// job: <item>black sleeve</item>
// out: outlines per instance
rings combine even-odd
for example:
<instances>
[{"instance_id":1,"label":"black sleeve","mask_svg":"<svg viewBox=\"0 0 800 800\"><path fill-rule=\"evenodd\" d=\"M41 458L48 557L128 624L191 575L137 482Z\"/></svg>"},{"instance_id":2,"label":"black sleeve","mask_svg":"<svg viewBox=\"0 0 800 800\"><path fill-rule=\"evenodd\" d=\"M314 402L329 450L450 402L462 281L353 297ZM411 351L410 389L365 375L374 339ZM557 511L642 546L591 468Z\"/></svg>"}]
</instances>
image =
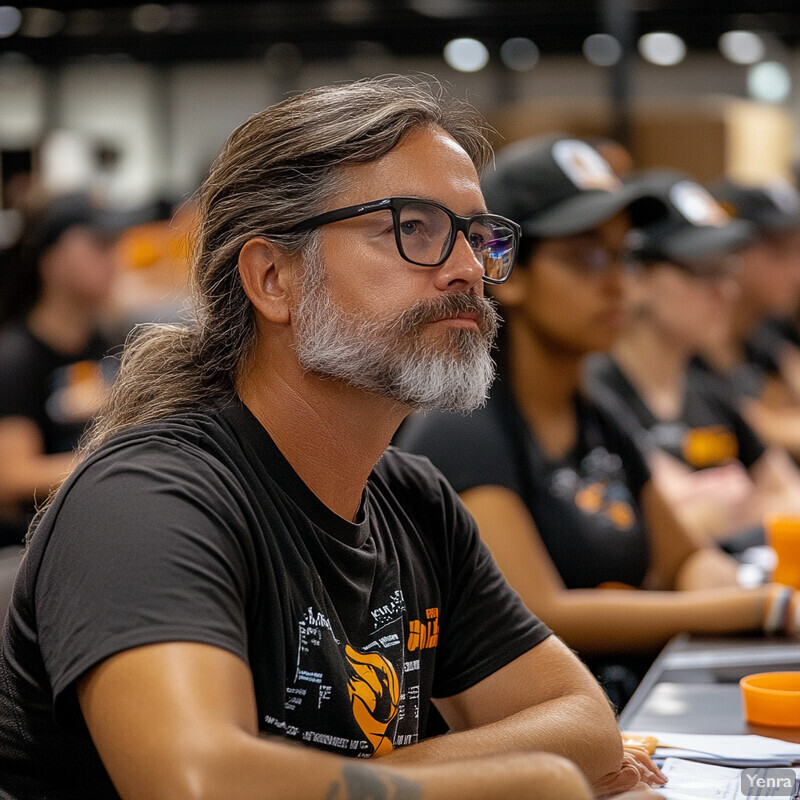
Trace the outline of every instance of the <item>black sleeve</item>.
<instances>
[{"instance_id":1,"label":"black sleeve","mask_svg":"<svg viewBox=\"0 0 800 800\"><path fill-rule=\"evenodd\" d=\"M423 497L421 512L425 528L432 532L429 542L438 542L432 552L443 593L443 604L433 693L434 697L447 697L468 689L526 652L549 636L551 632L525 605L503 576L486 546L480 538L475 520L442 475L425 459L406 455L404 461L416 471L414 501L409 494L409 503L419 504L419 497Z\"/></svg>"},{"instance_id":2,"label":"black sleeve","mask_svg":"<svg viewBox=\"0 0 800 800\"><path fill-rule=\"evenodd\" d=\"M457 558L450 588L450 594L439 652L442 663L437 664L437 676L433 689L434 697L445 697L457 694L476 684L540 643L551 634L549 628L530 612L499 570L487 547L479 537L476 524L462 505L457 523L460 540L454 554Z\"/></svg>"},{"instance_id":3,"label":"black sleeve","mask_svg":"<svg viewBox=\"0 0 800 800\"><path fill-rule=\"evenodd\" d=\"M37 582L35 600L42 655L53 689L57 712L63 695L72 692L74 681L91 667L121 650L169 640L200 642L226 649L247 660L245 610L249 575L241 539L242 519L233 499L208 461L183 447L149 441L88 465L41 524L52 528Z\"/></svg>"}]
</instances>

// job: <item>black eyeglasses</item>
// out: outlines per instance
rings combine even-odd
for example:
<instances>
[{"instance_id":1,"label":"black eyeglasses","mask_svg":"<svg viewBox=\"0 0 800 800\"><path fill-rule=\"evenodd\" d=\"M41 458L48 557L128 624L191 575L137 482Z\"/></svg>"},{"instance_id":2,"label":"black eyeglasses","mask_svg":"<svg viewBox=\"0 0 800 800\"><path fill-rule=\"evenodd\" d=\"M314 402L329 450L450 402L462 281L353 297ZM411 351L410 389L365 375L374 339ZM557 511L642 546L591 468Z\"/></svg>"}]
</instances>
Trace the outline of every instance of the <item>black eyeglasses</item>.
<instances>
[{"instance_id":1,"label":"black eyeglasses","mask_svg":"<svg viewBox=\"0 0 800 800\"><path fill-rule=\"evenodd\" d=\"M392 213L395 241L399 253L404 260L419 266L439 266L447 260L453 249L458 233L462 232L483 269L483 281L496 284L503 283L510 277L518 251L521 229L516 223L499 215L481 213L461 217L437 202L412 197L392 197L337 209L314 216L293 226L290 231L310 230L323 225L388 209Z\"/></svg>"}]
</instances>

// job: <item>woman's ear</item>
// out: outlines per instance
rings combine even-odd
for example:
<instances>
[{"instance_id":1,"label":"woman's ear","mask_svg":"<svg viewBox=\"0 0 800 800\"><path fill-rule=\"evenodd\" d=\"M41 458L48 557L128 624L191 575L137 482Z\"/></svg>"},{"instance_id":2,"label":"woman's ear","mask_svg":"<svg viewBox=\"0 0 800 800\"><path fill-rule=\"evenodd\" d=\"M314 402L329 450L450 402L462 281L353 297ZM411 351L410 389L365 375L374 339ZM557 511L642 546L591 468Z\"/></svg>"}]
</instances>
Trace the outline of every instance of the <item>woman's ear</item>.
<instances>
[{"instance_id":1,"label":"woman's ear","mask_svg":"<svg viewBox=\"0 0 800 800\"><path fill-rule=\"evenodd\" d=\"M264 237L254 237L246 242L239 254L238 267L244 291L256 310L267 320L276 324L288 324L298 273L299 256L291 256Z\"/></svg>"},{"instance_id":2,"label":"woman's ear","mask_svg":"<svg viewBox=\"0 0 800 800\"><path fill-rule=\"evenodd\" d=\"M513 308L519 306L524 302L527 291L527 269L521 269L518 264L514 270L510 279L506 283L491 286L491 295L503 306L507 308Z\"/></svg>"}]
</instances>

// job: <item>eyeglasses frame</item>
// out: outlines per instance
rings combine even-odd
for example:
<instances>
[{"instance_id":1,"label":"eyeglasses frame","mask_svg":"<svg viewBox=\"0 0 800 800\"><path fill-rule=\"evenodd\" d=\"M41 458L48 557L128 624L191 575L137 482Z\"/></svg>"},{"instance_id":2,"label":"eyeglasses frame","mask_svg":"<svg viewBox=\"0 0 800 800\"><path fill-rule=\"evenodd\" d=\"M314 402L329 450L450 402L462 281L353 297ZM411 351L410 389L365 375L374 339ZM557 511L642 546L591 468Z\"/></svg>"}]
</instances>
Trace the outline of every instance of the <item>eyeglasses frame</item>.
<instances>
[{"instance_id":1,"label":"eyeglasses frame","mask_svg":"<svg viewBox=\"0 0 800 800\"><path fill-rule=\"evenodd\" d=\"M451 255L459 232L463 233L468 242L469 227L476 219L489 218L501 221L511 229L514 238L513 249L513 259L507 275L501 279L488 277L484 268L483 281L492 284L501 284L509 279L516 263L522 231L517 223L503 216L486 212L481 212L467 216L458 215L442 204L425 198L395 196L339 208L313 216L290 227L289 232L296 232L314 229L327 224L357 217L383 210L391 210L395 240L399 255L408 262L418 266L437 267L444 263ZM455 232L443 257L434 264L421 263L410 258L405 254L401 243L400 220L399 213L402 208L411 203L431 205L443 211L451 221L451 229Z\"/></svg>"}]
</instances>

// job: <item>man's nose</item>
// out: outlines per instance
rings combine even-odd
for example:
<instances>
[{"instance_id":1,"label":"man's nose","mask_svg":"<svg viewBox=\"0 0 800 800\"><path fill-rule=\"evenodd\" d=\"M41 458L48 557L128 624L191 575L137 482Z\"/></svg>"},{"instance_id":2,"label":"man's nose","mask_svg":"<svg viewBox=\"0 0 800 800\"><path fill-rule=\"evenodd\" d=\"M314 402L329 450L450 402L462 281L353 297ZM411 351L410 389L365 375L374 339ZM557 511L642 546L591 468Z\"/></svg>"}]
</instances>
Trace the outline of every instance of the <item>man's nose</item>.
<instances>
[{"instance_id":1,"label":"man's nose","mask_svg":"<svg viewBox=\"0 0 800 800\"><path fill-rule=\"evenodd\" d=\"M446 290L457 290L462 291L467 288L479 287L482 293L484 269L479 257L470 246L464 234L459 232L450 255L444 263L438 267L436 282L439 289Z\"/></svg>"}]
</instances>

